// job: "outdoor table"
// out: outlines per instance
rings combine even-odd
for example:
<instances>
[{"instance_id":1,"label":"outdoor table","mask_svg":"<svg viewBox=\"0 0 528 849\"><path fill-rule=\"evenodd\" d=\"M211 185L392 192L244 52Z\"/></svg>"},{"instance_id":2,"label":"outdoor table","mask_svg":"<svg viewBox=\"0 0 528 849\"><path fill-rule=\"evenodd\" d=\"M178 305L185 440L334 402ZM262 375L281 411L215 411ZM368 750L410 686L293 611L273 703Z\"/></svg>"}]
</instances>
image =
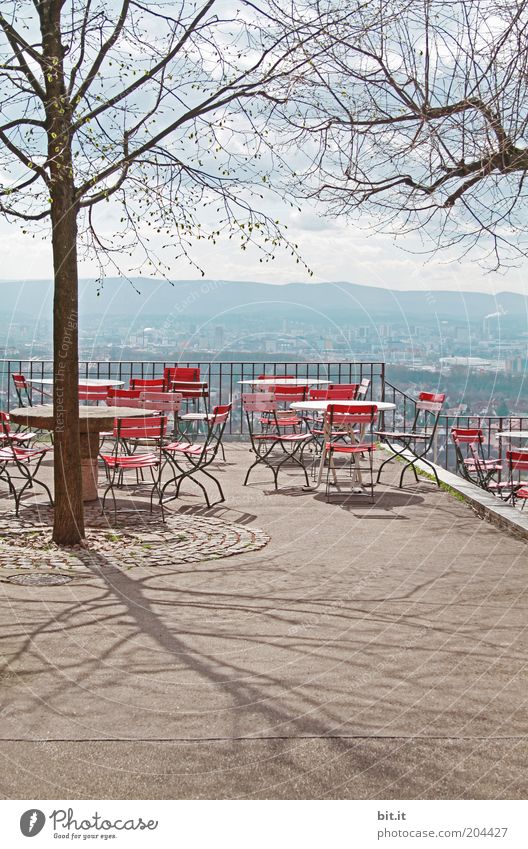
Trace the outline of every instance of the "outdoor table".
<instances>
[{"instance_id":1,"label":"outdoor table","mask_svg":"<svg viewBox=\"0 0 528 849\"><path fill-rule=\"evenodd\" d=\"M111 378L105 379L85 378L87 379L79 378L79 386L86 386L91 387L104 386L119 387L124 385L124 381ZM26 383L33 384L38 384L44 386L53 386L54 380L53 378L37 378L34 377L30 378L26 378Z\"/></svg>"},{"instance_id":2,"label":"outdoor table","mask_svg":"<svg viewBox=\"0 0 528 849\"><path fill-rule=\"evenodd\" d=\"M328 380L308 378L284 378L276 377L278 378L254 379L246 379L238 381L238 384L252 386L259 388L264 388L268 386L316 386L318 385L325 386L329 385L332 381Z\"/></svg>"},{"instance_id":3,"label":"outdoor table","mask_svg":"<svg viewBox=\"0 0 528 849\"><path fill-rule=\"evenodd\" d=\"M141 417L154 415L155 411L124 407L93 407L80 405L79 412L80 449L82 473L83 501L88 502L97 500L98 464L100 433L104 431L113 430L115 418ZM18 408L10 412L10 418L13 423L36 429L54 431L55 427L54 409L52 405L36 405L38 406Z\"/></svg>"},{"instance_id":4,"label":"outdoor table","mask_svg":"<svg viewBox=\"0 0 528 849\"><path fill-rule=\"evenodd\" d=\"M496 434L497 438L502 439L510 439L515 438L524 439L528 439L528 430L515 430L511 431L498 431Z\"/></svg>"},{"instance_id":5,"label":"outdoor table","mask_svg":"<svg viewBox=\"0 0 528 849\"><path fill-rule=\"evenodd\" d=\"M396 405L391 402L358 400L360 401L348 400L330 400L317 400L291 403L290 409L300 412L313 412L326 413L327 407L330 405L348 407L361 407L367 404L376 404L379 413L396 409ZM329 434L325 432L323 439L323 445L316 483L311 489L318 489L321 483L326 457L326 444Z\"/></svg>"}]
</instances>

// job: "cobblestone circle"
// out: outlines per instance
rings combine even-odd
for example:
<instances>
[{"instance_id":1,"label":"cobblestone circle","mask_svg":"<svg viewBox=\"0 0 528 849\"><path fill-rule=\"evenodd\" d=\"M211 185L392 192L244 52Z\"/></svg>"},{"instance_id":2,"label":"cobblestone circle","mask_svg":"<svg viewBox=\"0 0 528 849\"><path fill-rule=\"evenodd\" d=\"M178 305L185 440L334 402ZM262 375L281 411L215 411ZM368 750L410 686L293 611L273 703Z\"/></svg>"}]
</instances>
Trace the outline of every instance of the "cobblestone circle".
<instances>
[{"instance_id":1,"label":"cobblestone circle","mask_svg":"<svg viewBox=\"0 0 528 849\"><path fill-rule=\"evenodd\" d=\"M0 513L0 575L18 572L47 573L52 572L70 575L93 574L94 570L145 568L167 568L227 557L261 549L269 542L269 536L261 530L229 522L219 518L196 514L167 513L165 523L154 513L131 511L126 517L119 517L116 523L101 515L99 507L88 507L85 511L85 520L94 548L63 548L50 544L42 545L41 540L51 539L52 511L48 508L25 508L21 518L17 519L10 513Z\"/></svg>"}]
</instances>

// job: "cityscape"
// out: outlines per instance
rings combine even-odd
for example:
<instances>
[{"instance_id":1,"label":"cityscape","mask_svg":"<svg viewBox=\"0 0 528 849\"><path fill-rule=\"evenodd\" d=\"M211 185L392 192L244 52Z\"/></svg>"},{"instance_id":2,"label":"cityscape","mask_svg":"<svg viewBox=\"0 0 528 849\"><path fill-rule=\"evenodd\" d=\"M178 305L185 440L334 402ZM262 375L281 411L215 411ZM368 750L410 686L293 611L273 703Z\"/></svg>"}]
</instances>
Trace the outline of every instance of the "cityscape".
<instances>
[{"instance_id":1,"label":"cityscape","mask_svg":"<svg viewBox=\"0 0 528 849\"><path fill-rule=\"evenodd\" d=\"M390 290L344 284L324 284L324 292L315 284L272 285L223 281L179 281L175 282L110 280L99 296L94 281L85 281L80 294L87 302L81 314L79 353L80 361L117 363L131 361L180 362L338 362L384 361L388 380L413 396L425 386L447 392L447 415L522 415L528 413L528 396L524 390L528 369L528 333L525 320L528 299L510 292L496 298L472 293L435 292L433 297L414 292L398 293L397 304ZM4 360L52 359L51 324L42 294L50 292L50 283L24 283L29 294L0 314L1 328L5 339Z\"/></svg>"}]
</instances>

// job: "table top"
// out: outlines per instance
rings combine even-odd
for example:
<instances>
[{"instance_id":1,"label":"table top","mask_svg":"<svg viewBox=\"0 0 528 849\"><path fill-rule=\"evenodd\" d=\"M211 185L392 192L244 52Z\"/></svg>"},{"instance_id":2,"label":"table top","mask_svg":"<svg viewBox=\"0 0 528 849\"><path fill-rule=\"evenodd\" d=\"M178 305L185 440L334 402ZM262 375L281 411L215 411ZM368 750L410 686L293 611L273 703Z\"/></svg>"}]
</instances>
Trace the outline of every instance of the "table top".
<instances>
[{"instance_id":1,"label":"table top","mask_svg":"<svg viewBox=\"0 0 528 849\"><path fill-rule=\"evenodd\" d=\"M238 384L262 387L269 386L305 386L328 385L332 382L329 380L306 378L279 378L253 379L246 379L238 381Z\"/></svg>"},{"instance_id":2,"label":"table top","mask_svg":"<svg viewBox=\"0 0 528 849\"><path fill-rule=\"evenodd\" d=\"M375 404L380 412L382 412L396 409L396 405L391 402L360 400L344 400L330 399L328 400L316 400L292 403L290 406L291 409L299 411L306 411L325 412L327 408L330 404L340 406L363 406L366 404Z\"/></svg>"},{"instance_id":3,"label":"table top","mask_svg":"<svg viewBox=\"0 0 528 849\"><path fill-rule=\"evenodd\" d=\"M121 418L151 416L156 412L152 410L145 410L140 408L84 406L79 406L80 430L84 432L111 429L115 418ZM54 430L55 426L54 408L52 404L18 408L10 411L10 420L15 423L45 430Z\"/></svg>"},{"instance_id":4,"label":"table top","mask_svg":"<svg viewBox=\"0 0 528 849\"><path fill-rule=\"evenodd\" d=\"M79 386L86 387L111 386L116 387L124 385L124 381L111 378L104 379L86 378L79 378ZM54 380L53 378L37 378L34 377L30 378L26 378L26 382L30 384L36 384L46 386L53 386Z\"/></svg>"},{"instance_id":5,"label":"table top","mask_svg":"<svg viewBox=\"0 0 528 849\"><path fill-rule=\"evenodd\" d=\"M500 431L496 434L498 438L528 438L528 430L516 430L512 431Z\"/></svg>"}]
</instances>

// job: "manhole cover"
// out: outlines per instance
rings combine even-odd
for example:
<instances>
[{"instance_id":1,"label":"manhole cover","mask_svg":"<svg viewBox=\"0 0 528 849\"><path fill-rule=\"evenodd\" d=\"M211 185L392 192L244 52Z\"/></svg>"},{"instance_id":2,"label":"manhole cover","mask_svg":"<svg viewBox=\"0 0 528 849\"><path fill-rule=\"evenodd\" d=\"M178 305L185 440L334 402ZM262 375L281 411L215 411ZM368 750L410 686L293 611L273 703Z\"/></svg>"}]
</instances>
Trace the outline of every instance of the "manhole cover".
<instances>
[{"instance_id":1,"label":"manhole cover","mask_svg":"<svg viewBox=\"0 0 528 849\"><path fill-rule=\"evenodd\" d=\"M9 576L6 580L14 584L29 585L61 585L69 582L73 579L68 576L59 574L55 575L47 574L30 573L30 574L17 575Z\"/></svg>"}]
</instances>

